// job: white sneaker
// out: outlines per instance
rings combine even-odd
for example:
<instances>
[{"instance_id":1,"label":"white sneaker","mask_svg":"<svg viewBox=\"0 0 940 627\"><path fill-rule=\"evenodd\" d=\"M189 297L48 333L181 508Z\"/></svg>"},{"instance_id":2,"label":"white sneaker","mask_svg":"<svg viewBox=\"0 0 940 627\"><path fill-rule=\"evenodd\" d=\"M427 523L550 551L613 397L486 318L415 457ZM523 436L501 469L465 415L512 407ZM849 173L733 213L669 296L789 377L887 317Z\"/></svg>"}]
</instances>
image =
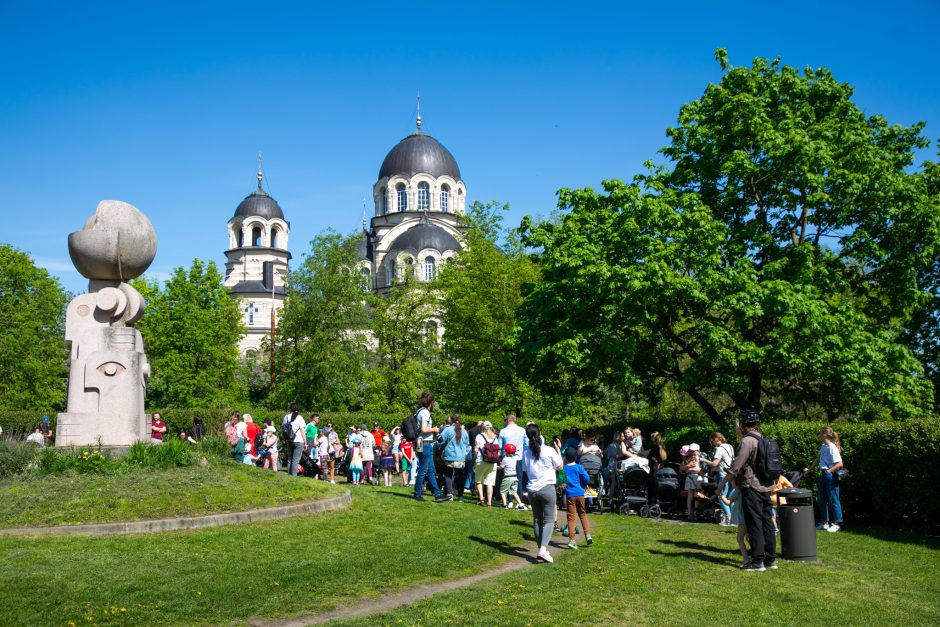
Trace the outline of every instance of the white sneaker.
<instances>
[{"instance_id":1,"label":"white sneaker","mask_svg":"<svg viewBox=\"0 0 940 627\"><path fill-rule=\"evenodd\" d=\"M527 511L527 506L523 504L520 504L516 507L517 511Z\"/></svg>"},{"instance_id":2,"label":"white sneaker","mask_svg":"<svg viewBox=\"0 0 940 627\"><path fill-rule=\"evenodd\" d=\"M537 554L537 559L540 559L548 563L553 563L553 558L546 548L542 546L539 550Z\"/></svg>"},{"instance_id":3,"label":"white sneaker","mask_svg":"<svg viewBox=\"0 0 940 627\"><path fill-rule=\"evenodd\" d=\"M335 483L335 480L331 480L330 483L335 485L336 481Z\"/></svg>"},{"instance_id":4,"label":"white sneaker","mask_svg":"<svg viewBox=\"0 0 940 627\"><path fill-rule=\"evenodd\" d=\"M834 533L840 531L840 526L837 524L832 524L825 530L832 533Z\"/></svg>"},{"instance_id":5,"label":"white sneaker","mask_svg":"<svg viewBox=\"0 0 940 627\"><path fill-rule=\"evenodd\" d=\"M829 529L829 524L827 523L822 523L818 525L817 524L816 529L818 531L828 531Z\"/></svg>"}]
</instances>

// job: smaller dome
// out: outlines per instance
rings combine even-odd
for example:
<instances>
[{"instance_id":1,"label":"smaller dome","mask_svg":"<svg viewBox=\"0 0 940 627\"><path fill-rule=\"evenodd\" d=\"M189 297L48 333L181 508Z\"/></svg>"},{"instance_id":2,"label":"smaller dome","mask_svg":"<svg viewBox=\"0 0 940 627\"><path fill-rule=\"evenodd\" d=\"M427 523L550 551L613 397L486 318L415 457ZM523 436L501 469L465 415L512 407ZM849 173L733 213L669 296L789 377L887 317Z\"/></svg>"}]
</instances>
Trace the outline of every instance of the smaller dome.
<instances>
[{"instance_id":1,"label":"smaller dome","mask_svg":"<svg viewBox=\"0 0 940 627\"><path fill-rule=\"evenodd\" d=\"M411 250L417 252L426 249L434 249L441 253L461 250L460 244L453 235L441 227L431 224L418 224L398 236L390 246L388 254Z\"/></svg>"},{"instance_id":2,"label":"smaller dome","mask_svg":"<svg viewBox=\"0 0 940 627\"><path fill-rule=\"evenodd\" d=\"M235 216L244 218L251 217L261 217L269 220L275 218L284 220L284 214L278 203L262 189L259 182L258 188L241 202L236 209Z\"/></svg>"}]
</instances>

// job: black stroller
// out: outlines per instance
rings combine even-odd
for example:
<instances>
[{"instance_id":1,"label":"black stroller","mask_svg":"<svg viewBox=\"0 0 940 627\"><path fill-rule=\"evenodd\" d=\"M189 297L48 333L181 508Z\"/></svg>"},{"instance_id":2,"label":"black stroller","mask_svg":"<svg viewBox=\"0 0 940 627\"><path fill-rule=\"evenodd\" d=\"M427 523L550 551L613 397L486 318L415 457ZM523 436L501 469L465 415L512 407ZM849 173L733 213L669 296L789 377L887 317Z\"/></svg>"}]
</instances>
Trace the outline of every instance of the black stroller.
<instances>
[{"instance_id":1,"label":"black stroller","mask_svg":"<svg viewBox=\"0 0 940 627\"><path fill-rule=\"evenodd\" d=\"M617 501L619 513L627 515L634 511L645 517L659 518L661 512L658 505L651 505L649 495L650 475L647 469L638 465L627 466L618 479L618 490Z\"/></svg>"},{"instance_id":2,"label":"black stroller","mask_svg":"<svg viewBox=\"0 0 940 627\"><path fill-rule=\"evenodd\" d=\"M585 491L585 497L586 510L590 512L603 513L603 507L602 498L604 487L604 482L601 470L602 468L602 461L599 456L592 454L586 454L581 456L580 463L587 473L589 477L589 489ZM593 497L590 493L589 490L594 491Z\"/></svg>"},{"instance_id":3,"label":"black stroller","mask_svg":"<svg viewBox=\"0 0 940 627\"><path fill-rule=\"evenodd\" d=\"M313 478L321 476L321 470L319 464L319 460L315 459L305 450L301 455L299 466L300 466L298 474L302 476L311 477Z\"/></svg>"},{"instance_id":4,"label":"black stroller","mask_svg":"<svg viewBox=\"0 0 940 627\"><path fill-rule=\"evenodd\" d=\"M650 498L650 517L658 518L664 513L677 514L680 508L680 493L679 476L675 469L668 466L663 466L656 470L651 479L652 491Z\"/></svg>"}]
</instances>

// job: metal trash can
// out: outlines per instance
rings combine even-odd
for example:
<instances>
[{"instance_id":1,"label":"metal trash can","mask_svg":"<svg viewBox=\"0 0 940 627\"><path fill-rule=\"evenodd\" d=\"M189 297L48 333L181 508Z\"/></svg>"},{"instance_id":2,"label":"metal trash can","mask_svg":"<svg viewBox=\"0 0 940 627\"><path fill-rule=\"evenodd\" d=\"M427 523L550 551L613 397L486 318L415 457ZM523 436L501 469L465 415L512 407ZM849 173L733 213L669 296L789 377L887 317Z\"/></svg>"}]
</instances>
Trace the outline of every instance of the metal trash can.
<instances>
[{"instance_id":1,"label":"metal trash can","mask_svg":"<svg viewBox=\"0 0 940 627\"><path fill-rule=\"evenodd\" d=\"M782 557L789 560L800 561L816 561L817 555L815 520L812 492L808 489L796 488L778 490L777 494L778 498L778 509Z\"/></svg>"}]
</instances>

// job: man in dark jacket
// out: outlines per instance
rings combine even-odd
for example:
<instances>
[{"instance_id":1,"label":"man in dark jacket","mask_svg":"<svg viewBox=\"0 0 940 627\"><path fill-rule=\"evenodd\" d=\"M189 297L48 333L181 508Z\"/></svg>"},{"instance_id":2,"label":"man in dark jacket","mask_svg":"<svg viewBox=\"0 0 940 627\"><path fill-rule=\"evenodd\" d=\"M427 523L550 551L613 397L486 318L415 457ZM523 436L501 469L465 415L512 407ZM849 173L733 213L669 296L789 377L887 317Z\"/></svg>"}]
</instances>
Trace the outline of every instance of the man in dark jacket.
<instances>
[{"instance_id":1,"label":"man in dark jacket","mask_svg":"<svg viewBox=\"0 0 940 627\"><path fill-rule=\"evenodd\" d=\"M760 440L763 436L758 430L760 418L758 412L751 410L741 410L736 425L736 431L740 439L739 448L728 472L729 478L737 478L743 514L751 546L750 552L752 561L744 570L759 572L777 568L775 556L775 533L770 496L774 483L761 481L754 472L754 467Z\"/></svg>"}]
</instances>

